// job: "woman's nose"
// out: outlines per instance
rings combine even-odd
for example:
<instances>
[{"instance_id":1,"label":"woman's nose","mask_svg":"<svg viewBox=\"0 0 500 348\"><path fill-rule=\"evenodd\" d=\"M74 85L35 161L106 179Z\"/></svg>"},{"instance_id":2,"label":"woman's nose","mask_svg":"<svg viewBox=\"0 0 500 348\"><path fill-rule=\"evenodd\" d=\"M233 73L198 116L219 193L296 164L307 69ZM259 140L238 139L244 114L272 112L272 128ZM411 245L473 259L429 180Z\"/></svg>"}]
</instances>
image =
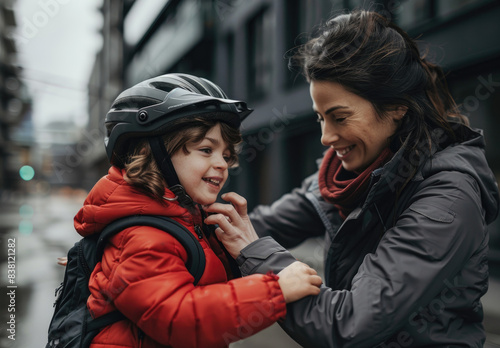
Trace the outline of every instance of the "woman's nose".
<instances>
[{"instance_id":1,"label":"woman's nose","mask_svg":"<svg viewBox=\"0 0 500 348\"><path fill-rule=\"evenodd\" d=\"M332 145L340 139L337 128L330 122L326 121L324 121L322 126L322 130L321 143L325 146L330 146Z\"/></svg>"}]
</instances>

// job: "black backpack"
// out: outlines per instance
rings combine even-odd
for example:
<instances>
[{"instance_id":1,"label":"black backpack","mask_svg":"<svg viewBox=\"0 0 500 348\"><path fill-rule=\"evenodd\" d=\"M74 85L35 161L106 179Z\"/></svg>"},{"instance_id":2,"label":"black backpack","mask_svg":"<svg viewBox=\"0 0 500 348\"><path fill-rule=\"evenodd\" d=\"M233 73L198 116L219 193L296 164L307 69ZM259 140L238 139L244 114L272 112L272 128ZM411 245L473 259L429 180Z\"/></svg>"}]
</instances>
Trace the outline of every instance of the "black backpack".
<instances>
[{"instance_id":1,"label":"black backpack","mask_svg":"<svg viewBox=\"0 0 500 348\"><path fill-rule=\"evenodd\" d=\"M196 238L183 226L170 218L161 216L138 215L122 218L111 223L99 234L83 238L79 241L69 250L67 263L63 282L56 290L56 300L54 304L55 310L48 331L48 342L45 348L87 348L100 329L125 318L119 311L114 311L95 319L92 318L86 304L90 293L88 286L90 276L97 263L101 260L106 242L113 235L131 226L151 226L166 231L177 239L184 247L188 254L188 261L186 266L195 279L194 284L198 282L204 272L205 264L205 258L203 250Z\"/></svg>"}]
</instances>

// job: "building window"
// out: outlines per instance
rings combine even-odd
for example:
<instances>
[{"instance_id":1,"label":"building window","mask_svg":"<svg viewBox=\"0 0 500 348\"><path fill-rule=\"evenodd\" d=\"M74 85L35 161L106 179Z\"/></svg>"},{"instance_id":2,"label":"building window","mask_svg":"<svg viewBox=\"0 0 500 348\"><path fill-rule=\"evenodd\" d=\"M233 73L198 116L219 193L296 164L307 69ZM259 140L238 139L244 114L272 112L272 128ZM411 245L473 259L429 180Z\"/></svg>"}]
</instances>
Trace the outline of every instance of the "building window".
<instances>
[{"instance_id":1,"label":"building window","mask_svg":"<svg viewBox=\"0 0 500 348\"><path fill-rule=\"evenodd\" d=\"M289 126L288 125L285 144L286 150L286 172L289 173L286 178L282 178L286 181L287 190L300 186L301 182L307 177L315 173L318 169L317 160L322 157L324 152L327 148L321 144L320 140L321 136L321 129L315 121L315 114L311 115Z\"/></svg>"},{"instance_id":2,"label":"building window","mask_svg":"<svg viewBox=\"0 0 500 348\"><path fill-rule=\"evenodd\" d=\"M249 210L253 209L256 205L261 204L272 203L272 199L269 194L273 179L271 173L271 165L273 159L270 154L270 146L265 146L262 144L256 144L250 138L255 139L258 137L257 133L252 133L244 136L243 146L239 155L239 167L230 170L229 178L221 193L234 191L242 195L247 201Z\"/></svg>"},{"instance_id":3,"label":"building window","mask_svg":"<svg viewBox=\"0 0 500 348\"><path fill-rule=\"evenodd\" d=\"M328 0L287 0L285 3L284 15L285 19L284 37L286 44L286 50L285 57L289 58L293 53L295 48L307 42L316 28L331 15L332 10L339 10L340 2L332 2ZM289 71L287 64L283 64L283 68L287 70L287 74L286 88L301 86L305 83L305 79L298 77L299 71Z\"/></svg>"},{"instance_id":4,"label":"building window","mask_svg":"<svg viewBox=\"0 0 500 348\"><path fill-rule=\"evenodd\" d=\"M226 44L227 64L227 68L225 73L226 79L226 84L228 87L228 93L233 94L234 87L234 76L235 60L234 37L234 33L229 33L226 37Z\"/></svg>"},{"instance_id":5,"label":"building window","mask_svg":"<svg viewBox=\"0 0 500 348\"><path fill-rule=\"evenodd\" d=\"M454 13L455 12L462 9L468 5L475 3L480 2L480 0L443 0L439 1L436 1L436 12L437 16L447 16Z\"/></svg>"},{"instance_id":6,"label":"building window","mask_svg":"<svg viewBox=\"0 0 500 348\"><path fill-rule=\"evenodd\" d=\"M410 28L424 24L433 19L435 23L439 23L435 20L445 20L449 17L453 17L473 8L493 2L493 0L442 0L438 1L428 0L403 0L397 14L397 23L404 28Z\"/></svg>"},{"instance_id":7,"label":"building window","mask_svg":"<svg viewBox=\"0 0 500 348\"><path fill-rule=\"evenodd\" d=\"M286 31L287 38L286 38L289 48L305 43L308 39L309 35L313 29L321 23L322 16L329 11L322 11L327 7L324 0L288 0L286 3L285 15L286 21Z\"/></svg>"},{"instance_id":8,"label":"building window","mask_svg":"<svg viewBox=\"0 0 500 348\"><path fill-rule=\"evenodd\" d=\"M275 18L274 13L268 8L264 8L249 22L248 31L249 38L248 43L249 60L248 63L248 89L249 99L255 100L260 99L269 94L273 86L273 58L274 46Z\"/></svg>"},{"instance_id":9,"label":"building window","mask_svg":"<svg viewBox=\"0 0 500 348\"><path fill-rule=\"evenodd\" d=\"M433 10L432 1L426 0L414 0L410 1L408 0L403 2L402 2L397 14L397 21L400 26L406 28L410 28L419 25L429 20L432 16Z\"/></svg>"},{"instance_id":10,"label":"building window","mask_svg":"<svg viewBox=\"0 0 500 348\"><path fill-rule=\"evenodd\" d=\"M500 129L500 119L496 116L497 111L500 107L500 89L494 87L500 80L500 69L493 63L489 64L485 63L482 67L473 68L468 71L452 72L448 78L450 91L456 101L461 107L462 112L469 118L472 127L483 129L487 147L486 153L488 161L497 178L500 178L500 141L497 130Z\"/></svg>"}]
</instances>

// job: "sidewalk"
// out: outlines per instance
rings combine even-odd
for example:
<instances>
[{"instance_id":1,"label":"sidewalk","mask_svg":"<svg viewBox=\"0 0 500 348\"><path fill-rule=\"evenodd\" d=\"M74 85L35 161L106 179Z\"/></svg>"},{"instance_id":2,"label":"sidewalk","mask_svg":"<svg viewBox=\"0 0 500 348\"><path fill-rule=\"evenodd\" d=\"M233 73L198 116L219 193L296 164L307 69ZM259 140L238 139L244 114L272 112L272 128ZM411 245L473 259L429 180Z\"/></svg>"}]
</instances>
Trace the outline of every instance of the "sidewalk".
<instances>
[{"instance_id":1,"label":"sidewalk","mask_svg":"<svg viewBox=\"0 0 500 348\"><path fill-rule=\"evenodd\" d=\"M490 277L489 286L488 292L483 296L482 301L484 312L485 317L484 322L485 329L487 333L487 340L484 348L489 348L500 347L500 279Z\"/></svg>"},{"instance_id":2,"label":"sidewalk","mask_svg":"<svg viewBox=\"0 0 500 348\"><path fill-rule=\"evenodd\" d=\"M40 196L22 197L16 202L4 202L0 208L0 238L5 246L8 239L15 240L15 286L15 336L8 338L9 332L1 324L0 341L0 347L8 348L44 347L46 343L48 326L53 313L54 291L62 280L64 268L57 265L55 258L66 255L67 251L79 238L73 228L73 218L83 201L82 197L53 195L54 196ZM5 296L0 296L0 318L2 323L6 323L10 313L6 310L9 299ZM5 260L1 259L2 289L7 281Z\"/></svg>"}]
</instances>

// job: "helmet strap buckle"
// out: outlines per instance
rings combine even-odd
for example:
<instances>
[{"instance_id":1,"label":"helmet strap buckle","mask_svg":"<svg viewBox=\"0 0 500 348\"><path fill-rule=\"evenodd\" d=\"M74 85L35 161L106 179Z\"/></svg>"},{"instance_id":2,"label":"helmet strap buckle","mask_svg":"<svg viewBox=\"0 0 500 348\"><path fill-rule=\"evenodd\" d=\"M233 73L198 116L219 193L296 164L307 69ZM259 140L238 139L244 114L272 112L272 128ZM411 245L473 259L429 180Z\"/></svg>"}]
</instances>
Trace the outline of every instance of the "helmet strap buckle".
<instances>
[{"instance_id":1,"label":"helmet strap buckle","mask_svg":"<svg viewBox=\"0 0 500 348\"><path fill-rule=\"evenodd\" d=\"M187 194L184 187L180 184L177 184L170 187L169 188L176 196L180 204L184 207L188 207L192 206L194 202L193 201L191 197Z\"/></svg>"}]
</instances>

